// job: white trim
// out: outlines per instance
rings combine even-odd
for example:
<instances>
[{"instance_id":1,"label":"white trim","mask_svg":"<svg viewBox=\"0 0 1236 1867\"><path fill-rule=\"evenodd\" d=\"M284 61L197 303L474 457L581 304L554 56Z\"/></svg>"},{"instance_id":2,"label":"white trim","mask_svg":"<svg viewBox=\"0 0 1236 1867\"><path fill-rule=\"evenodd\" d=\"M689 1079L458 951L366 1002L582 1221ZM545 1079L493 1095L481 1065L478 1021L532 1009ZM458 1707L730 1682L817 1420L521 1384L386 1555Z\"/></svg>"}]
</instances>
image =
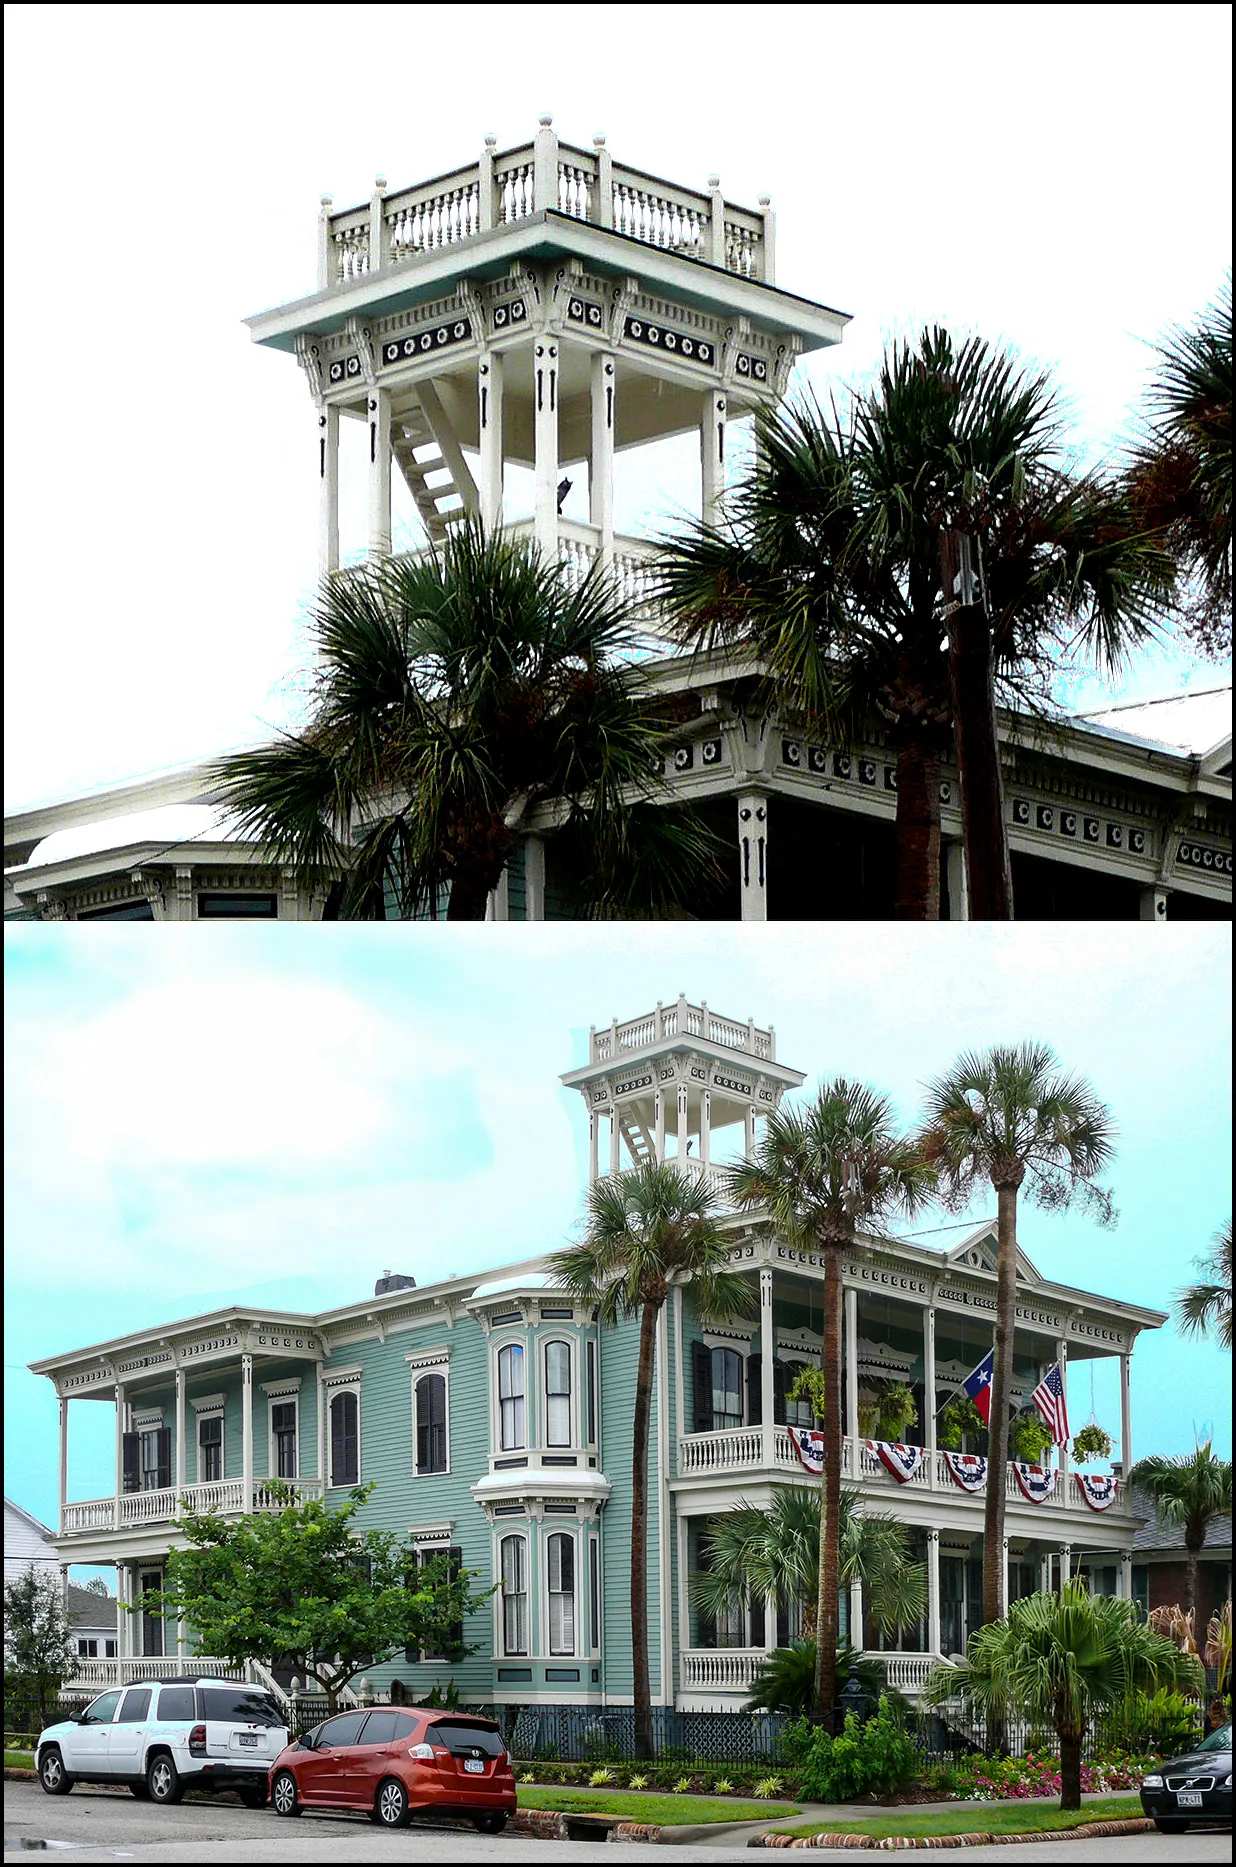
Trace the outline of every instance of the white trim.
<instances>
[{"instance_id":1,"label":"white trim","mask_svg":"<svg viewBox=\"0 0 1236 1867\"><path fill-rule=\"evenodd\" d=\"M412 1421L411 1469L413 1480L447 1476L451 1470L450 1405L450 1377L448 1353L431 1359L406 1357L410 1364L410 1401ZM434 1375L440 1376L444 1384L445 1465L440 1471L420 1471L417 1464L418 1428L417 1388L420 1381Z\"/></svg>"},{"instance_id":2,"label":"white trim","mask_svg":"<svg viewBox=\"0 0 1236 1867\"><path fill-rule=\"evenodd\" d=\"M211 1405L197 1412L195 1421L196 1481L199 1485L206 1482L220 1482L226 1477L227 1457L226 1432L226 1411L222 1396L211 1397ZM206 1481L203 1475L203 1449L201 1437L201 1428L204 1422L217 1419L221 1422L220 1439L220 1471L218 1480ZM217 1398L219 1405L212 1404Z\"/></svg>"},{"instance_id":3,"label":"white trim","mask_svg":"<svg viewBox=\"0 0 1236 1867\"><path fill-rule=\"evenodd\" d=\"M298 1378L294 1383L279 1383L263 1384L263 1391L267 1397L268 1443L267 1450L267 1479L279 1478L276 1468L276 1446L273 1423L273 1413L277 1405L293 1404L294 1412L294 1473L283 1482L294 1482L300 1477L301 1459L300 1407L300 1382Z\"/></svg>"},{"instance_id":4,"label":"white trim","mask_svg":"<svg viewBox=\"0 0 1236 1867\"><path fill-rule=\"evenodd\" d=\"M296 1376L277 1381L259 1384L262 1392L270 1399L280 1399L299 1394L302 1383L302 1377Z\"/></svg>"},{"instance_id":5,"label":"white trim","mask_svg":"<svg viewBox=\"0 0 1236 1867\"><path fill-rule=\"evenodd\" d=\"M408 1537L411 1542L419 1547L423 1543L434 1544L445 1541L449 1544L454 1535L454 1519L427 1524L408 1526Z\"/></svg>"},{"instance_id":6,"label":"white trim","mask_svg":"<svg viewBox=\"0 0 1236 1867\"><path fill-rule=\"evenodd\" d=\"M355 1369L344 1374L328 1377L324 1380L326 1424L326 1453L328 1469L324 1490L349 1488L362 1482L361 1395L361 1369ZM332 1433L330 1414L335 1401L343 1395L353 1394L356 1401L357 1466L355 1479L336 1483L333 1471Z\"/></svg>"},{"instance_id":7,"label":"white trim","mask_svg":"<svg viewBox=\"0 0 1236 1867\"><path fill-rule=\"evenodd\" d=\"M410 1369L419 1370L429 1369L448 1362L451 1354L451 1344L447 1344L406 1354L404 1358Z\"/></svg>"},{"instance_id":8,"label":"white trim","mask_svg":"<svg viewBox=\"0 0 1236 1867\"><path fill-rule=\"evenodd\" d=\"M164 1425L164 1408L160 1406L156 1408L131 1409L131 1431L141 1433L162 1429Z\"/></svg>"},{"instance_id":9,"label":"white trim","mask_svg":"<svg viewBox=\"0 0 1236 1867\"><path fill-rule=\"evenodd\" d=\"M556 1453L583 1452L585 1444L580 1416L579 1337L548 1333L538 1337L538 1377L541 1383L541 1405L538 1411L543 1424L540 1439L540 1450ZM548 1438L548 1418L549 1396L547 1370L547 1350L550 1345L559 1343L567 1347L568 1353L568 1377L570 1385L567 1397L568 1411L568 1440L562 1444L551 1444Z\"/></svg>"},{"instance_id":10,"label":"white trim","mask_svg":"<svg viewBox=\"0 0 1236 1867\"><path fill-rule=\"evenodd\" d=\"M225 1410L226 1396L223 1392L190 1399L189 1404L197 1414L217 1412L221 1413Z\"/></svg>"},{"instance_id":11,"label":"white trim","mask_svg":"<svg viewBox=\"0 0 1236 1867\"><path fill-rule=\"evenodd\" d=\"M541 1584L540 1589L543 1636L543 1653L536 1657L548 1663L563 1659L583 1660L587 1653L586 1644L581 1641L580 1616L581 1525L578 1520L572 1524L553 1523L543 1525L540 1550ZM570 1651L556 1652L551 1647L550 1582L549 1541L557 1535L567 1536L574 1545L572 1603L572 1623L573 1643Z\"/></svg>"},{"instance_id":12,"label":"white trim","mask_svg":"<svg viewBox=\"0 0 1236 1867\"><path fill-rule=\"evenodd\" d=\"M490 1338L491 1418L491 1458L499 1458L508 1453L528 1453L531 1442L531 1411L528 1372L530 1349L528 1334L525 1330L516 1337ZM522 1353L524 1421L522 1445L503 1446L501 1435L501 1412L499 1358L504 1351L518 1347Z\"/></svg>"},{"instance_id":13,"label":"white trim","mask_svg":"<svg viewBox=\"0 0 1236 1867\"><path fill-rule=\"evenodd\" d=\"M495 1625L494 1653L496 1661L510 1659L533 1661L534 1631L532 1623L533 1593L531 1582L531 1531L526 1519L523 1528L515 1528L515 1522L494 1527L494 1567L498 1586L494 1593ZM511 1653L505 1647L505 1623L502 1560L502 1543L513 1535L523 1543L525 1569L523 1598L526 1604L526 1646L523 1652Z\"/></svg>"},{"instance_id":14,"label":"white trim","mask_svg":"<svg viewBox=\"0 0 1236 1867\"><path fill-rule=\"evenodd\" d=\"M360 1365L352 1367L323 1373L322 1379L324 1387L330 1388L342 1385L357 1384L361 1381L363 1374L363 1369Z\"/></svg>"}]
</instances>

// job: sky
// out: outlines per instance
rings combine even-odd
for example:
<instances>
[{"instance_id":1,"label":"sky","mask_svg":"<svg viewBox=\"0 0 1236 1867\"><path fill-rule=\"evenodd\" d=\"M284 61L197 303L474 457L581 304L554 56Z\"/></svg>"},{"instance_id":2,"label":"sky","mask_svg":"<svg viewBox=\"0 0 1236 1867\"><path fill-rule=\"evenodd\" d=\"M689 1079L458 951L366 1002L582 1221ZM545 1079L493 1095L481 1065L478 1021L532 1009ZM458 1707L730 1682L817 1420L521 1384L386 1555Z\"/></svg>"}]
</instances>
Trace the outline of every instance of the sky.
<instances>
[{"instance_id":1,"label":"sky","mask_svg":"<svg viewBox=\"0 0 1236 1867\"><path fill-rule=\"evenodd\" d=\"M778 1059L808 1073L807 1090L836 1073L860 1077L891 1097L901 1122L914 1122L926 1083L968 1046L1042 1038L1109 1103L1119 1140L1110 1182L1120 1219L1109 1232L1082 1216L1022 1210L1018 1241L1045 1278L1163 1310L1230 1212L1230 928L1207 925L1132 926L1118 944L1105 926L968 926L964 955L952 927L783 927L438 925L404 930L339 923L328 940L307 940L299 929L236 926L209 940L196 928L99 928L86 941L34 923L6 927L5 1491L44 1522L54 1521L58 1493L56 1403L51 1383L26 1371L29 1361L238 1302L308 1312L363 1299L388 1268L428 1281L512 1262L563 1244L578 1224L587 1171L586 1108L557 1078L587 1060L588 1026L641 1015L682 992L724 1016L776 1026ZM1132 1358L1134 1455L1183 1452L1208 1432L1230 1458L1230 1357L1168 1326L1142 1335ZM69 1499L111 1494L113 1422L106 1405L71 1407ZM1094 1408L1119 1440L1116 1361L1097 1364ZM928 1212L913 1227L924 1244L957 1242L954 1215ZM1075 1428L1090 1412L1089 1368L1074 1363L1069 1400Z\"/></svg>"},{"instance_id":2,"label":"sky","mask_svg":"<svg viewBox=\"0 0 1236 1867\"><path fill-rule=\"evenodd\" d=\"M1106 458L1134 425L1156 338L1212 302L1230 263L1231 11L1225 6L808 6L618 7L590 13L543 6L12 6L6 7L6 219L11 318L6 403L7 807L11 809L211 756L296 722L306 660L304 615L316 570L315 426L304 380L292 358L253 347L241 318L314 290L318 195L344 205L365 200L379 171L398 188L470 161L490 130L505 148L527 140L548 108L563 139L588 146L601 129L616 159L700 188L718 171L729 198L750 205L768 191L778 214L778 284L853 314L843 344L807 365L815 387L863 382L888 341L936 320L998 340L1056 376L1079 460ZM618 527L654 533L690 496L689 450L678 446L625 478ZM1216 678L1183 650L1141 656L1117 691L1137 698ZM344 454L344 545L359 537L358 465ZM1080 709L1109 697L1096 682L1071 683L1061 698Z\"/></svg>"}]
</instances>

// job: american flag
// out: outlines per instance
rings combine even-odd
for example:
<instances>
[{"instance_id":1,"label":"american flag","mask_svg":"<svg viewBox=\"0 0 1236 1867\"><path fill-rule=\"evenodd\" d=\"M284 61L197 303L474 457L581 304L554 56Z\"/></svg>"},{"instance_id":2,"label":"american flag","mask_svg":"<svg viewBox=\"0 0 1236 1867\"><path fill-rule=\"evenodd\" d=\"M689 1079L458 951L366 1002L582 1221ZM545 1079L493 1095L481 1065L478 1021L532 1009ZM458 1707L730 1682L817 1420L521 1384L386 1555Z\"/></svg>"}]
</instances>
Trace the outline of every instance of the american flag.
<instances>
[{"instance_id":1,"label":"american flag","mask_svg":"<svg viewBox=\"0 0 1236 1867\"><path fill-rule=\"evenodd\" d=\"M1050 1369L1033 1392L1031 1399L1053 1436L1053 1444L1060 1445L1067 1443L1069 1435L1066 1401L1060 1367L1057 1362Z\"/></svg>"}]
</instances>

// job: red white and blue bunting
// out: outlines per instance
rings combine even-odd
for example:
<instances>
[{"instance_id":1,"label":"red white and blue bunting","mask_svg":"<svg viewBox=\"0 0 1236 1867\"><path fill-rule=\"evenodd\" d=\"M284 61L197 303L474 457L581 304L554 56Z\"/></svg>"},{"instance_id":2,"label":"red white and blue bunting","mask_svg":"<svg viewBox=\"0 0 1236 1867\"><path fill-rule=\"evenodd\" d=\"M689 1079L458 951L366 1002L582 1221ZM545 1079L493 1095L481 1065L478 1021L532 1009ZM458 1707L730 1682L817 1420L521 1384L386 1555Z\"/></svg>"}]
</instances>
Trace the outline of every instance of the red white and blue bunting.
<instances>
[{"instance_id":1,"label":"red white and blue bunting","mask_svg":"<svg viewBox=\"0 0 1236 1867\"><path fill-rule=\"evenodd\" d=\"M818 1430L789 1426L787 1430L800 1462L813 1475L822 1475L824 1467L824 1434Z\"/></svg>"},{"instance_id":2,"label":"red white and blue bunting","mask_svg":"<svg viewBox=\"0 0 1236 1867\"><path fill-rule=\"evenodd\" d=\"M1019 1489L1030 1502L1041 1503L1051 1497L1055 1489L1057 1473L1055 1469L1012 1460L1011 1465Z\"/></svg>"},{"instance_id":3,"label":"red white and blue bunting","mask_svg":"<svg viewBox=\"0 0 1236 1867\"><path fill-rule=\"evenodd\" d=\"M888 1471L902 1483L910 1481L918 1471L925 1456L924 1447L907 1445L900 1442L889 1442L865 1440L866 1449L877 1456Z\"/></svg>"},{"instance_id":4,"label":"red white and blue bunting","mask_svg":"<svg viewBox=\"0 0 1236 1867\"><path fill-rule=\"evenodd\" d=\"M969 1492L975 1492L984 1488L987 1470L987 1460L981 1456L944 1450L944 1459L951 1476L961 1488Z\"/></svg>"},{"instance_id":5,"label":"red white and blue bunting","mask_svg":"<svg viewBox=\"0 0 1236 1867\"><path fill-rule=\"evenodd\" d=\"M1095 1511L1107 1510L1116 1500L1120 1481L1113 1474L1101 1475L1074 1473L1077 1483L1087 1504Z\"/></svg>"}]
</instances>

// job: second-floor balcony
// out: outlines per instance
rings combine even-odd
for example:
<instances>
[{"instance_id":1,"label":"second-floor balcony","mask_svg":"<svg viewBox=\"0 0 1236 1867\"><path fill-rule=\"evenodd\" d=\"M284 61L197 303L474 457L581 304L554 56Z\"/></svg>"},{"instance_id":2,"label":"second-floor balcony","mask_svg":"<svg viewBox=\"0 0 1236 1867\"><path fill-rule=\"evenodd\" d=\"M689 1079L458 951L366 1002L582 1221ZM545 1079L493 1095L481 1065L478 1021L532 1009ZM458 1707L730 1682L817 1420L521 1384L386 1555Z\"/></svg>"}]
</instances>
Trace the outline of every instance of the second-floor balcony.
<instances>
[{"instance_id":1,"label":"second-floor balcony","mask_svg":"<svg viewBox=\"0 0 1236 1867\"><path fill-rule=\"evenodd\" d=\"M245 1481L239 1478L185 1486L138 1491L79 1502L65 1503L61 1535L93 1535L115 1529L124 1530L171 1523L184 1512L242 1515L250 1511L278 1511L284 1502L263 1479L252 1481L251 1498L247 1501ZM290 1488L302 1499L317 1498L323 1494L320 1480L297 1480Z\"/></svg>"}]
</instances>

